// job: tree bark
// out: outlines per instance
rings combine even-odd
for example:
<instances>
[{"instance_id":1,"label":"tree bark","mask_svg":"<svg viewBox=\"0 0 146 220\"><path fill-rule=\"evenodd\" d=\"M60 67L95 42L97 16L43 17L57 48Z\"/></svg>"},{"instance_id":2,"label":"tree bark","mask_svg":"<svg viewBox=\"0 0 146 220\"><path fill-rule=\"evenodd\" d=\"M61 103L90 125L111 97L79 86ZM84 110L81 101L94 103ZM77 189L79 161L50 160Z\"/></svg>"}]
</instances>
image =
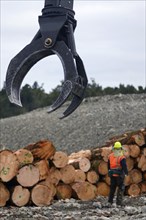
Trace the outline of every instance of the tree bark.
<instances>
[{"instance_id":1,"label":"tree bark","mask_svg":"<svg viewBox=\"0 0 146 220\"><path fill-rule=\"evenodd\" d=\"M91 150L81 150L81 151L74 153L72 153L68 156L69 160L81 158L88 158L90 161L91 157Z\"/></svg>"},{"instance_id":2,"label":"tree bark","mask_svg":"<svg viewBox=\"0 0 146 220\"><path fill-rule=\"evenodd\" d=\"M97 172L98 174L98 167L102 159L98 160L100 159L95 159L91 161L91 169Z\"/></svg>"},{"instance_id":3,"label":"tree bark","mask_svg":"<svg viewBox=\"0 0 146 220\"><path fill-rule=\"evenodd\" d=\"M80 169L79 166L79 160L80 162L81 158L69 158L68 163L68 165L72 165L75 169ZM83 172L84 172L84 171L83 170Z\"/></svg>"},{"instance_id":4,"label":"tree bark","mask_svg":"<svg viewBox=\"0 0 146 220\"><path fill-rule=\"evenodd\" d=\"M48 160L48 159L52 158L55 153L56 150L55 147L51 141L47 140L43 140L39 141L34 144L29 145L25 147L25 149L30 150L32 153L35 159L44 159Z\"/></svg>"}]
</instances>

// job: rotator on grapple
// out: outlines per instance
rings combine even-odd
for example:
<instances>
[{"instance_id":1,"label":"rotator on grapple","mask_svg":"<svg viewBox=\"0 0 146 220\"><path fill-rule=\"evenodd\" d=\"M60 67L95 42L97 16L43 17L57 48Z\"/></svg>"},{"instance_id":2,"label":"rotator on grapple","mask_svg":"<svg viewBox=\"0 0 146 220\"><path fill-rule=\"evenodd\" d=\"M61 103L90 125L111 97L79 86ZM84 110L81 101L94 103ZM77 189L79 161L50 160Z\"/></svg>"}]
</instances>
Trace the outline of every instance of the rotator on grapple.
<instances>
[{"instance_id":1,"label":"rotator on grapple","mask_svg":"<svg viewBox=\"0 0 146 220\"><path fill-rule=\"evenodd\" d=\"M76 51L74 36L74 32L77 23L74 17L75 14L73 10L73 0L45 0L45 4L42 10L42 14L39 18L39 24L40 28L39 30L31 42L14 57L9 64L6 76L6 91L10 101L11 102L17 105L22 106L20 96L20 87L25 76L32 66L40 60L45 57L56 54L60 59L62 63L64 71L64 81L61 92L59 96L55 102L50 106L48 112L52 112L61 106L67 99L71 95L73 95L72 101L68 107L60 118L63 118L69 115L79 106L82 101L84 97L85 90L87 86L87 78L86 74L82 60Z\"/></svg>"}]
</instances>

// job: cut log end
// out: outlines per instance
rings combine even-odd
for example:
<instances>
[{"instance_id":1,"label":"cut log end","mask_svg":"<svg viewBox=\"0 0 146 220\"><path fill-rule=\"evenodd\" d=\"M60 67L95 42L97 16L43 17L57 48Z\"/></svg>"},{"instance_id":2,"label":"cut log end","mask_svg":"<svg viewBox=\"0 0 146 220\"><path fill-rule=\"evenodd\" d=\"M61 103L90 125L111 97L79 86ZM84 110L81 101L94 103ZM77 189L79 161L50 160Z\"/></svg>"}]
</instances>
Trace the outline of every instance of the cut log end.
<instances>
[{"instance_id":1,"label":"cut log end","mask_svg":"<svg viewBox=\"0 0 146 220\"><path fill-rule=\"evenodd\" d=\"M85 172L79 169L78 169L76 170L75 171L75 177L74 182L84 182L86 180L86 176Z\"/></svg>"},{"instance_id":2,"label":"cut log end","mask_svg":"<svg viewBox=\"0 0 146 220\"><path fill-rule=\"evenodd\" d=\"M58 168L62 168L66 166L68 162L68 157L66 153L61 151L56 151L56 152L53 157L53 161L54 165Z\"/></svg>"},{"instance_id":3,"label":"cut log end","mask_svg":"<svg viewBox=\"0 0 146 220\"><path fill-rule=\"evenodd\" d=\"M87 158L81 158L81 160L79 162L79 167L82 171L87 172L89 171L91 167L91 163L89 159Z\"/></svg>"},{"instance_id":4,"label":"cut log end","mask_svg":"<svg viewBox=\"0 0 146 220\"><path fill-rule=\"evenodd\" d=\"M40 177L39 169L33 165L31 163L30 165L26 165L20 169L19 170L18 174L17 175L17 179L18 183L24 187L31 187L35 185L39 181Z\"/></svg>"},{"instance_id":5,"label":"cut log end","mask_svg":"<svg viewBox=\"0 0 146 220\"><path fill-rule=\"evenodd\" d=\"M108 172L108 163L104 161L100 161L97 168L99 174L104 175L106 175Z\"/></svg>"},{"instance_id":6,"label":"cut log end","mask_svg":"<svg viewBox=\"0 0 146 220\"><path fill-rule=\"evenodd\" d=\"M53 199L51 191L51 189L44 185L38 184L32 189L31 196L32 202L37 206L46 206L50 205Z\"/></svg>"},{"instance_id":7,"label":"cut log end","mask_svg":"<svg viewBox=\"0 0 146 220\"><path fill-rule=\"evenodd\" d=\"M43 159L44 160L39 160L41 161L37 162L34 164L36 168L37 167L39 170L39 181L44 180L48 177L49 173L49 168L48 161Z\"/></svg>"},{"instance_id":8,"label":"cut log end","mask_svg":"<svg viewBox=\"0 0 146 220\"><path fill-rule=\"evenodd\" d=\"M141 171L137 169L134 169L129 172L130 178L132 183L136 183L137 184L141 182L142 180L142 175Z\"/></svg>"},{"instance_id":9,"label":"cut log end","mask_svg":"<svg viewBox=\"0 0 146 220\"><path fill-rule=\"evenodd\" d=\"M72 188L76 193L79 199L83 201L88 201L94 199L96 196L96 186L92 184L87 181L83 182L74 183L72 186Z\"/></svg>"},{"instance_id":10,"label":"cut log end","mask_svg":"<svg viewBox=\"0 0 146 220\"><path fill-rule=\"evenodd\" d=\"M136 196L135 197L140 195L141 190L139 185L137 184L131 184L127 189L126 191L128 195L132 196Z\"/></svg>"},{"instance_id":11,"label":"cut log end","mask_svg":"<svg viewBox=\"0 0 146 220\"><path fill-rule=\"evenodd\" d=\"M137 145L141 146L145 144L145 140L144 136L142 132L139 132L139 133L132 136L132 138Z\"/></svg>"},{"instance_id":12,"label":"cut log end","mask_svg":"<svg viewBox=\"0 0 146 220\"><path fill-rule=\"evenodd\" d=\"M7 182L13 179L17 174L19 167L19 163L17 158L12 151L8 150L4 150L0 152L0 178L3 182Z\"/></svg>"},{"instance_id":13,"label":"cut log end","mask_svg":"<svg viewBox=\"0 0 146 220\"><path fill-rule=\"evenodd\" d=\"M2 183L0 181L0 207L4 207L9 199L10 199L10 193L6 186Z\"/></svg>"},{"instance_id":14,"label":"cut log end","mask_svg":"<svg viewBox=\"0 0 146 220\"><path fill-rule=\"evenodd\" d=\"M58 199L70 199L72 195L72 189L70 185L64 184L59 184L59 186L58 184L56 188L57 190L56 195Z\"/></svg>"},{"instance_id":15,"label":"cut log end","mask_svg":"<svg viewBox=\"0 0 146 220\"><path fill-rule=\"evenodd\" d=\"M15 187L14 190L12 194L12 201L15 205L20 207L23 206L27 205L28 201L29 203L30 195L30 191L27 189L22 187L22 186L19 185Z\"/></svg>"},{"instance_id":16,"label":"cut log end","mask_svg":"<svg viewBox=\"0 0 146 220\"><path fill-rule=\"evenodd\" d=\"M97 185L97 196L108 196L110 191L110 188L108 184L104 182L99 182Z\"/></svg>"},{"instance_id":17,"label":"cut log end","mask_svg":"<svg viewBox=\"0 0 146 220\"><path fill-rule=\"evenodd\" d=\"M24 165L28 164L33 163L33 161L34 159L32 154L31 151L30 151L26 149L20 149L14 152L14 153L17 157L19 162L19 166L22 167Z\"/></svg>"},{"instance_id":18,"label":"cut log end","mask_svg":"<svg viewBox=\"0 0 146 220\"><path fill-rule=\"evenodd\" d=\"M66 165L66 166L60 169L61 175L61 179L63 182L64 183L69 184L74 182L75 178L75 168L71 165Z\"/></svg>"},{"instance_id":19,"label":"cut log end","mask_svg":"<svg viewBox=\"0 0 146 220\"><path fill-rule=\"evenodd\" d=\"M91 170L92 171L88 171L87 174L87 178L88 182L93 183L91 184L95 184L99 179L99 173L98 175L95 171Z\"/></svg>"}]
</instances>

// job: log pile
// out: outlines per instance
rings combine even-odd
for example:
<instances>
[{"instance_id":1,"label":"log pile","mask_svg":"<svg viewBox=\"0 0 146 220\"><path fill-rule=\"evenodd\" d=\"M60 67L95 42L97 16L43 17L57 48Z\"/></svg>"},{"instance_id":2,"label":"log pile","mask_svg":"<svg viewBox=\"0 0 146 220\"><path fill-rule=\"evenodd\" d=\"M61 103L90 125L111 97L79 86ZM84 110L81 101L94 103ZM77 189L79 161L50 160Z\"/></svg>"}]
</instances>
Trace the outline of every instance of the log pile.
<instances>
[{"instance_id":1,"label":"log pile","mask_svg":"<svg viewBox=\"0 0 146 220\"><path fill-rule=\"evenodd\" d=\"M146 193L146 129L142 129L134 132L128 132L122 135L116 136L109 139L104 146L96 147L91 150L84 150L68 155L64 152L56 150L52 142L48 140L42 140L18 150L15 152L7 149L0 151L0 207L11 205L14 205L19 207L28 205L43 206L47 206L57 199L68 199L73 198L85 201L91 200L98 196L106 196L109 194L110 186L110 179L108 176L108 167L107 163L108 159L108 155L112 152L112 147L115 141L120 141L123 146L128 168L129 174L125 179L125 184L126 188L125 193L131 196L137 196L142 193Z\"/></svg>"}]
</instances>

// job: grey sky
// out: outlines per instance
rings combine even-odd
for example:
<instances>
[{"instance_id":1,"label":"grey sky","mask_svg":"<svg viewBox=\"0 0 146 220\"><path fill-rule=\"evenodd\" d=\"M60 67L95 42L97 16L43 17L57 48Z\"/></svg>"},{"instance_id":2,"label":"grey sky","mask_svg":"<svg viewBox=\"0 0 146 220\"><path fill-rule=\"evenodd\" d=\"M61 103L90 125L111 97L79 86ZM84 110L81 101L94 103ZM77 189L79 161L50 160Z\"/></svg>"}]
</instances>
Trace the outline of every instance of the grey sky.
<instances>
[{"instance_id":1,"label":"grey sky","mask_svg":"<svg viewBox=\"0 0 146 220\"><path fill-rule=\"evenodd\" d=\"M140 85L145 86L146 83L145 78L145 0L130 0L124 1L120 0L110 1L88 1L74 0L75 17L77 20L77 26L75 32L75 38L77 51L83 60L89 81L93 78L96 82L104 87L109 86L117 86L121 83L126 85L128 84L132 84L136 87ZM38 15L41 15L41 11L44 5L44 0L30 1L25 0L13 1L1 0L1 86L3 86L8 65L11 59L24 47L29 44L39 28L38 19ZM38 62L29 72L23 81L23 85L27 83L31 85L36 81L40 84L38 85L44 84L44 89L48 92L57 86L63 78L63 71L61 63L57 56L53 56L44 59Z\"/></svg>"}]
</instances>

